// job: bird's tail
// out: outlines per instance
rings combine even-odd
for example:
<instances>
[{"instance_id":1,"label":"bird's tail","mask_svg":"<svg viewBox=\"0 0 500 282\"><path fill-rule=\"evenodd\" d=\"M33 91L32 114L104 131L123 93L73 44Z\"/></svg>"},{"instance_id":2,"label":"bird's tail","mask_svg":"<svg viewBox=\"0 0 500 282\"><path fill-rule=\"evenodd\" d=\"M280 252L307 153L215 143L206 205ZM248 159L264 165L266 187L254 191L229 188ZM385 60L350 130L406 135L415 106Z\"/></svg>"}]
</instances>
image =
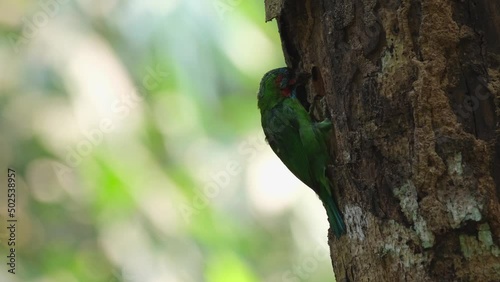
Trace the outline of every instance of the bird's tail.
<instances>
[{"instance_id":1,"label":"bird's tail","mask_svg":"<svg viewBox=\"0 0 500 282\"><path fill-rule=\"evenodd\" d=\"M325 207L328 217L331 229L332 229L334 234L338 239L342 235L346 233L346 229L345 224L343 220L342 214L339 209L332 196L326 189L322 189L322 194L324 195L319 195Z\"/></svg>"},{"instance_id":2,"label":"bird's tail","mask_svg":"<svg viewBox=\"0 0 500 282\"><path fill-rule=\"evenodd\" d=\"M330 224L330 225L333 230L333 232L337 238L346 233L346 228L343 220L342 215L338 207L330 197L330 204L325 205L325 206Z\"/></svg>"}]
</instances>

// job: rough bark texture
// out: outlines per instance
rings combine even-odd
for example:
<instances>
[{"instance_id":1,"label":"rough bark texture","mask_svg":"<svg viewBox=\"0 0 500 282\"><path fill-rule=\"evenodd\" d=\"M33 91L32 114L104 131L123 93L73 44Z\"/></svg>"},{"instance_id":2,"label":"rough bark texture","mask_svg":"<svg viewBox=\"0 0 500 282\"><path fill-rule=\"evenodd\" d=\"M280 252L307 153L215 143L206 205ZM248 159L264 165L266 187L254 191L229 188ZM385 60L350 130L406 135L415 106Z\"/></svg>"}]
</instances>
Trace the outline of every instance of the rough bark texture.
<instances>
[{"instance_id":1,"label":"rough bark texture","mask_svg":"<svg viewBox=\"0 0 500 282\"><path fill-rule=\"evenodd\" d=\"M276 17L288 66L313 75L306 89L316 117L330 116L334 125L331 150L335 162L330 169L331 179L338 186L337 197L348 228L347 235L339 239L329 236L333 268L338 281L500 281L500 1L403 0L399 1L352 0L297 0L269 1L268 5Z\"/></svg>"}]
</instances>

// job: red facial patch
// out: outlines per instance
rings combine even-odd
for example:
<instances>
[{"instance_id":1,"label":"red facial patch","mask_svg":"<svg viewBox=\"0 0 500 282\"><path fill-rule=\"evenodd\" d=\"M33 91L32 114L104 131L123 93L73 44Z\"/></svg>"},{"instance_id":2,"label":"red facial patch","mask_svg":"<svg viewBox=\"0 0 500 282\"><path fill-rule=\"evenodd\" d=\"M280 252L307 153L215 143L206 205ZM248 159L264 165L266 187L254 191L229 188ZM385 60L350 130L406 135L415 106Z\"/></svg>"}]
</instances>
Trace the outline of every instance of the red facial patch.
<instances>
[{"instance_id":1,"label":"red facial patch","mask_svg":"<svg viewBox=\"0 0 500 282\"><path fill-rule=\"evenodd\" d=\"M291 93L291 92L290 88L287 87L287 88L281 90L281 92L282 96L286 97L290 97Z\"/></svg>"},{"instance_id":2,"label":"red facial patch","mask_svg":"<svg viewBox=\"0 0 500 282\"><path fill-rule=\"evenodd\" d=\"M290 97L291 95L291 91L290 87L285 87L287 88L281 89L281 92L282 96L286 97ZM278 88L281 88L281 83L283 79L283 75L278 75L276 79L276 84ZM295 79L293 79L289 81L288 85L292 85L295 84Z\"/></svg>"}]
</instances>

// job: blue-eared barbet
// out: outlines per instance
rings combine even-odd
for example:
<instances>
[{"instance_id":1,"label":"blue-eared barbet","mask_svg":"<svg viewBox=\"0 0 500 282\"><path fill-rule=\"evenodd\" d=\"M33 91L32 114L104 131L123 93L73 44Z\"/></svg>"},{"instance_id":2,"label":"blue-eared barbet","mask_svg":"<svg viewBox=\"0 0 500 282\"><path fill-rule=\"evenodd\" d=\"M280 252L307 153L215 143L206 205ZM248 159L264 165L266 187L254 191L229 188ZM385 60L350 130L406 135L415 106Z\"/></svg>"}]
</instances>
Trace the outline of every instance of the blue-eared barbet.
<instances>
[{"instance_id":1,"label":"blue-eared barbet","mask_svg":"<svg viewBox=\"0 0 500 282\"><path fill-rule=\"evenodd\" d=\"M345 233L345 225L340 211L333 196L330 183L326 176L326 169L330 161L326 140L332 125L328 119L321 122L313 122L308 112L301 103L297 96L298 77L295 77L291 69L287 68L278 68L267 72L261 80L258 96L258 105L261 115L261 123L267 140L272 149L293 174L313 190L319 197L325 207L333 233L338 237Z\"/></svg>"}]
</instances>

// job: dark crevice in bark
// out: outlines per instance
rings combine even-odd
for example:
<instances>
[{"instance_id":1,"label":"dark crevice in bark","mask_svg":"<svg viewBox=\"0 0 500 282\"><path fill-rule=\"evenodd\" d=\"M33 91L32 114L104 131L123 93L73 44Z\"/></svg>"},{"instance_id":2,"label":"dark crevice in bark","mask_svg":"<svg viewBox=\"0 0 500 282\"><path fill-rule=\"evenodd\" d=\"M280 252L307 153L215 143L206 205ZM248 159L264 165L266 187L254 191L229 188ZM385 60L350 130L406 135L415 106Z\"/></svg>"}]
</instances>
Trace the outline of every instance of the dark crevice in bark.
<instances>
[{"instance_id":1,"label":"dark crevice in bark","mask_svg":"<svg viewBox=\"0 0 500 282\"><path fill-rule=\"evenodd\" d=\"M498 37L500 32L498 15L494 16L492 12L495 8L499 9L500 5L495 1L489 1L485 2L472 2L469 6L471 11L470 16L473 23L473 28L479 45L481 57L481 70L484 75L479 79L484 79L485 83L480 82L482 86L477 85L487 92L488 98L481 102L491 105L491 117L496 120L491 123L486 130L487 139L492 141L495 154L492 157L492 173L496 187L496 196L500 198L500 127L498 123L500 113L494 113L495 103L495 98L494 94L490 92L487 86L491 81L486 70L489 62L491 68L498 68L500 60L500 45ZM484 18L489 18L491 21L485 21ZM490 56L488 59L487 51L489 51ZM497 97L498 102L498 93L496 93Z\"/></svg>"},{"instance_id":2,"label":"dark crevice in bark","mask_svg":"<svg viewBox=\"0 0 500 282\"><path fill-rule=\"evenodd\" d=\"M431 271L431 277L433 277L433 281L457 281L455 265L452 260L453 260L454 255L460 255L460 243L457 236L456 236L455 232L449 232L440 236L441 240L437 241L435 245L433 254L429 267Z\"/></svg>"},{"instance_id":3,"label":"dark crevice in bark","mask_svg":"<svg viewBox=\"0 0 500 282\"><path fill-rule=\"evenodd\" d=\"M410 6L408 14L408 23L412 38L413 50L417 59L420 61L423 61L422 55L419 42L421 21L422 16L421 5L420 1L416 0L411 0Z\"/></svg>"},{"instance_id":4,"label":"dark crevice in bark","mask_svg":"<svg viewBox=\"0 0 500 282\"><path fill-rule=\"evenodd\" d=\"M278 29L280 34L282 45L284 51L285 59L289 67L296 70L298 66L301 59L300 54L296 47L298 45L292 40L296 37L288 34L293 30L289 25L288 18L292 15L288 15L285 11L284 14L278 18Z\"/></svg>"},{"instance_id":5,"label":"dark crevice in bark","mask_svg":"<svg viewBox=\"0 0 500 282\"><path fill-rule=\"evenodd\" d=\"M500 32L500 14L493 11L500 11L500 1L474 1L473 3L475 12L471 17L474 23L473 27L477 37L479 38L479 44L481 51L481 65L484 69L488 67L495 69L500 68L500 42L499 38ZM492 157L492 175L493 175L496 187L496 194L497 198L500 198L500 125L498 121L500 118L500 111L495 114L491 114L496 118L496 124L492 125L492 133L492 141L495 154ZM492 97L489 102L499 108L500 98L498 93L496 93L496 99L494 93L490 93ZM487 74L487 70L483 70L483 73ZM488 76L488 82L491 82L490 78Z\"/></svg>"},{"instance_id":6,"label":"dark crevice in bark","mask_svg":"<svg viewBox=\"0 0 500 282\"><path fill-rule=\"evenodd\" d=\"M469 113L462 117L466 120L471 114L472 116L472 121L473 121L469 128L473 133L473 134L477 139L478 135L478 134L476 126L476 120L474 106L476 105L471 103L476 100L473 100L472 90L468 82L468 78L464 72L464 66L461 60L459 58L459 66L461 77L465 85L465 92L464 94L468 100L464 99L461 105L460 106L465 108ZM460 58L460 55L457 56ZM463 112L460 113L463 114Z\"/></svg>"}]
</instances>

